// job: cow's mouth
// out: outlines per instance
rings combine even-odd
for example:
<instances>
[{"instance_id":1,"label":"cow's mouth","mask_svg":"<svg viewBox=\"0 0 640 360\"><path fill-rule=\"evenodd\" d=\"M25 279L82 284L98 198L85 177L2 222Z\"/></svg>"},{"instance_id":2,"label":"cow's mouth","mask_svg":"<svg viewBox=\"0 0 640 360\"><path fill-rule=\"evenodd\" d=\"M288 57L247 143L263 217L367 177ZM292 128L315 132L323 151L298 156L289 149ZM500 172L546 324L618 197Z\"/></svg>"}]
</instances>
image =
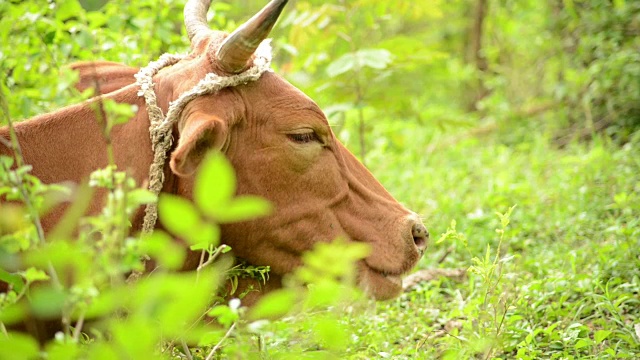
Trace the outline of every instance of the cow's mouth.
<instances>
[{"instance_id":1,"label":"cow's mouth","mask_svg":"<svg viewBox=\"0 0 640 360\"><path fill-rule=\"evenodd\" d=\"M406 272L407 271L397 272L375 268L364 262L361 271L358 283L368 294L378 300L388 300L396 297L402 292L402 279Z\"/></svg>"}]
</instances>

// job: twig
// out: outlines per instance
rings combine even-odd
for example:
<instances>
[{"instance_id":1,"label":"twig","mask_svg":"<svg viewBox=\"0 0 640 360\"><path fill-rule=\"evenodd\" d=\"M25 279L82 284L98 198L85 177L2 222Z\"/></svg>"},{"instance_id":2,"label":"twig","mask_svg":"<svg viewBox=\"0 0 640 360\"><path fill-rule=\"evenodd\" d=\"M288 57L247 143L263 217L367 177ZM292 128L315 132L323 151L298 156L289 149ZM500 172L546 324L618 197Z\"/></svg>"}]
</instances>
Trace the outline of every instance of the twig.
<instances>
[{"instance_id":1,"label":"twig","mask_svg":"<svg viewBox=\"0 0 640 360\"><path fill-rule=\"evenodd\" d=\"M0 329L2 333L5 337L8 337L8 333L6 328L3 322L0 321Z\"/></svg>"},{"instance_id":2,"label":"twig","mask_svg":"<svg viewBox=\"0 0 640 360\"><path fill-rule=\"evenodd\" d=\"M408 291L415 286L423 282L432 281L440 277L445 277L454 279L459 281L465 278L467 271L465 268L449 269L444 269L437 268L433 269L420 270L406 277L403 281L403 291Z\"/></svg>"},{"instance_id":3,"label":"twig","mask_svg":"<svg viewBox=\"0 0 640 360\"><path fill-rule=\"evenodd\" d=\"M223 244L215 250L213 254L209 256L209 257L206 262L202 263L202 261L204 258L204 252L201 256L200 264L199 265L196 270L198 274L203 269L214 261L221 252L227 248L227 247L228 246Z\"/></svg>"},{"instance_id":4,"label":"twig","mask_svg":"<svg viewBox=\"0 0 640 360\"><path fill-rule=\"evenodd\" d=\"M9 131L10 138L12 146L11 147L14 151L14 157L18 168L24 166L24 159L18 139L9 111L4 93L0 88L0 104L5 115ZM34 225L36 228L38 239L40 244L45 244L45 238L44 233L38 213L32 203L26 192L22 177L16 171L15 173L18 185L20 189L23 200L29 211L30 216Z\"/></svg>"},{"instance_id":5,"label":"twig","mask_svg":"<svg viewBox=\"0 0 640 360\"><path fill-rule=\"evenodd\" d=\"M16 132L10 114L4 93L0 87L0 106L5 116L9 130L10 140L9 148L13 149L17 167L20 167L24 166L24 159ZM20 189L23 200L29 211L30 217L36 229L38 240L42 246L45 242L45 237L44 232L39 215L26 192L22 177L22 176L15 172L17 181L17 185ZM56 272L51 262L48 262L48 271L53 283L56 288L61 289L62 287ZM2 139L4 144L7 139Z\"/></svg>"},{"instance_id":6,"label":"twig","mask_svg":"<svg viewBox=\"0 0 640 360\"><path fill-rule=\"evenodd\" d=\"M0 144L1 144L9 149L13 148L12 147L11 143L6 139L2 137L0 137Z\"/></svg>"},{"instance_id":7,"label":"twig","mask_svg":"<svg viewBox=\"0 0 640 360\"><path fill-rule=\"evenodd\" d=\"M467 340L463 338L452 334L446 330L441 330L446 334L454 338L461 342L466 343L467 341Z\"/></svg>"},{"instance_id":8,"label":"twig","mask_svg":"<svg viewBox=\"0 0 640 360\"><path fill-rule=\"evenodd\" d=\"M186 343L184 339L182 339L181 342L183 350L185 354L189 360L193 360L193 358L191 354L187 344Z\"/></svg>"},{"instance_id":9,"label":"twig","mask_svg":"<svg viewBox=\"0 0 640 360\"><path fill-rule=\"evenodd\" d=\"M73 334L73 339L76 344L79 340L80 335L84 322L85 314L84 310L80 315L80 316L76 324Z\"/></svg>"},{"instance_id":10,"label":"twig","mask_svg":"<svg viewBox=\"0 0 640 360\"><path fill-rule=\"evenodd\" d=\"M234 322L220 341L216 345L211 351L208 355L205 360L211 360L216 351L220 348L223 342L228 338L235 327L236 323Z\"/></svg>"},{"instance_id":11,"label":"twig","mask_svg":"<svg viewBox=\"0 0 640 360\"><path fill-rule=\"evenodd\" d=\"M442 255L438 260L437 263L440 264L444 262L449 255L453 252L454 248L453 244L452 246L448 247Z\"/></svg>"}]
</instances>

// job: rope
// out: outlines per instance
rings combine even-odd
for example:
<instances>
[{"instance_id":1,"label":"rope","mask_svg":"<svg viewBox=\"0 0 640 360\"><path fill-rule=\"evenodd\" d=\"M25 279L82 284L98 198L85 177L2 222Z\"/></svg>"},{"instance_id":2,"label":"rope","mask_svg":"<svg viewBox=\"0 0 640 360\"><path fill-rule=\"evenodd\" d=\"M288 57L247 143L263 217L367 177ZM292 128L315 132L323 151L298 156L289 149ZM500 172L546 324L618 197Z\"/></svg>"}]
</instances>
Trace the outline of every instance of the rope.
<instances>
[{"instance_id":1,"label":"rope","mask_svg":"<svg viewBox=\"0 0 640 360\"><path fill-rule=\"evenodd\" d=\"M147 204L142 229L143 234L152 233L157 220L157 198L162 188L164 180L164 167L167 154L173 143L173 139L171 135L173 127L180 117L181 112L188 103L199 96L215 93L224 88L236 86L258 80L264 72L270 71L271 55L271 49L270 40L266 40L261 43L256 51L253 66L241 73L229 76L223 76L213 73L209 73L196 85L190 90L180 95L178 99L170 103L166 117L158 106L152 78L163 68L174 64L183 59L185 55L176 55L164 54L156 61L151 62L147 67L143 68L135 75L136 81L140 88L137 95L145 98L146 108L149 115L150 125L149 130L154 158L149 171L149 190L157 197L155 202Z\"/></svg>"}]
</instances>

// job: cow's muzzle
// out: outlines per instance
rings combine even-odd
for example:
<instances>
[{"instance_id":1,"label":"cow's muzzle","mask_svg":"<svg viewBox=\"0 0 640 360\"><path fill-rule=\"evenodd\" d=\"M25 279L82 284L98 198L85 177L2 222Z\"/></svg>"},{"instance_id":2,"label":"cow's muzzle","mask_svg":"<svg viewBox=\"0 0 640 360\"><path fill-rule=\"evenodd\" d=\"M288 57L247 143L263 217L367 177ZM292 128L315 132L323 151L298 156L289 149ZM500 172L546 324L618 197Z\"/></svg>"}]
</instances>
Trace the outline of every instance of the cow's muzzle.
<instances>
[{"instance_id":1,"label":"cow's muzzle","mask_svg":"<svg viewBox=\"0 0 640 360\"><path fill-rule=\"evenodd\" d=\"M428 231L424 224L417 218L413 220L412 231L413 241L418 253L422 256L428 244L429 236L430 236Z\"/></svg>"}]
</instances>

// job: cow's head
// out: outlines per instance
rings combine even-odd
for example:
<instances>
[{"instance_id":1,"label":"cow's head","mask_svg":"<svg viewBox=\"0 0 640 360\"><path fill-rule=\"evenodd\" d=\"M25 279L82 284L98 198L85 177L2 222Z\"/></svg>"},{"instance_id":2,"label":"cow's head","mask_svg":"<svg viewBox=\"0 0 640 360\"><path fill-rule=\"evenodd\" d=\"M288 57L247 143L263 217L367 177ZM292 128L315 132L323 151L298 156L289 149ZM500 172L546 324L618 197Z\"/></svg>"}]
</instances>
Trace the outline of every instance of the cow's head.
<instances>
[{"instance_id":1,"label":"cow's head","mask_svg":"<svg viewBox=\"0 0 640 360\"><path fill-rule=\"evenodd\" d=\"M257 81L196 98L186 106L177 125L178 143L170 158L171 170L180 177L179 192L189 197L194 172L208 150L218 149L224 152L236 169L238 193L262 196L275 206L272 216L258 220L222 226L223 241L232 247L236 255L256 265L270 265L273 272L280 275L291 271L301 263L301 253L310 250L316 242L327 242L339 237L370 244L372 253L359 264L359 284L377 299L387 299L395 296L401 291L401 276L409 271L421 257L428 240L428 232L416 214L408 210L396 201L371 174L336 138L319 106L299 90L277 75L267 72ZM255 50L268 34L287 0L273 0L259 13L230 35L210 30L205 22L209 1L200 1L189 1L185 8L185 22L193 50L188 58L161 72L155 78L160 103L167 103L189 89L209 72L225 75L240 73L252 65Z\"/></svg>"}]
</instances>

